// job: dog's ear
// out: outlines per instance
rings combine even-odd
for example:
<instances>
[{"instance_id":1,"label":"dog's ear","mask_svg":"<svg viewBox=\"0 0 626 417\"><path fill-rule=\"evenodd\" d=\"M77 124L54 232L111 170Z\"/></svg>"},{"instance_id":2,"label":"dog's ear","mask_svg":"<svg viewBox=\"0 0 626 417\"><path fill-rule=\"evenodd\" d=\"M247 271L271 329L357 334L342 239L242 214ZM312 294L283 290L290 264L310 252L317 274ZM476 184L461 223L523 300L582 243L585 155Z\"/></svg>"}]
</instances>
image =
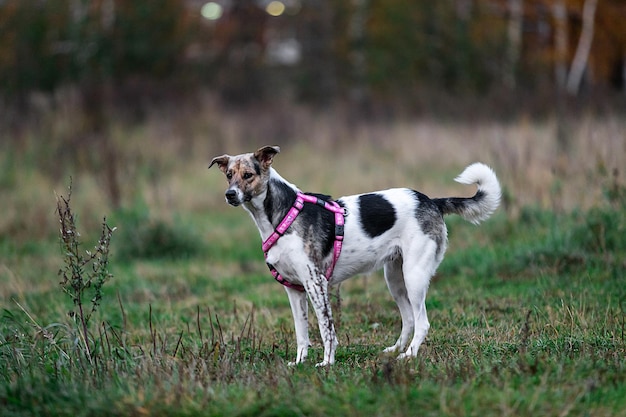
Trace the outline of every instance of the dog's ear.
<instances>
[{"instance_id":1,"label":"dog's ear","mask_svg":"<svg viewBox=\"0 0 626 417\"><path fill-rule=\"evenodd\" d=\"M224 155L213 158L213 159L207 168L211 168L214 164L217 164L219 168L222 172L225 172L227 168L230 157L229 155Z\"/></svg>"},{"instance_id":2,"label":"dog's ear","mask_svg":"<svg viewBox=\"0 0 626 417\"><path fill-rule=\"evenodd\" d=\"M280 148L277 146L265 146L255 151L254 156L260 163L263 170L268 170L273 161L274 156L280 152Z\"/></svg>"}]
</instances>

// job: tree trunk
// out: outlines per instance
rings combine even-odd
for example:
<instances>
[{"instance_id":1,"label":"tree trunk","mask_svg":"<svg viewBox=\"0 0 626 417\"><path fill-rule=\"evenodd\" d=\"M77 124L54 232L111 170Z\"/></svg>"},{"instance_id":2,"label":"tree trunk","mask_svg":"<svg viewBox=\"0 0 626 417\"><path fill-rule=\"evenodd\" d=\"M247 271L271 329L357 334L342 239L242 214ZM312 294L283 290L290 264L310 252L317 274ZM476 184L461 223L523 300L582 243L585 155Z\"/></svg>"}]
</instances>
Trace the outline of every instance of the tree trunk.
<instances>
[{"instance_id":1,"label":"tree trunk","mask_svg":"<svg viewBox=\"0 0 626 417\"><path fill-rule=\"evenodd\" d=\"M555 77L557 86L560 91L565 89L567 78L567 57L569 40L568 31L567 9L564 0L557 0L553 6L552 12L555 23Z\"/></svg>"},{"instance_id":2,"label":"tree trunk","mask_svg":"<svg viewBox=\"0 0 626 417\"><path fill-rule=\"evenodd\" d=\"M309 0L303 8L303 21L300 26L301 39L303 52L303 65L306 69L308 81L301 92L303 96L320 104L327 104L336 93L338 88L338 82L335 71L335 60L333 54L332 45L334 37L333 16L333 10L330 0Z\"/></svg>"},{"instance_id":3,"label":"tree trunk","mask_svg":"<svg viewBox=\"0 0 626 417\"><path fill-rule=\"evenodd\" d=\"M351 99L359 110L363 110L367 101L367 87L366 78L367 72L365 50L365 41L367 14L369 0L352 0L353 12L349 24L349 34L351 47L350 56L352 83L350 94Z\"/></svg>"},{"instance_id":4,"label":"tree trunk","mask_svg":"<svg viewBox=\"0 0 626 417\"><path fill-rule=\"evenodd\" d=\"M507 31L508 43L506 61L506 66L504 76L504 83L506 87L512 90L516 89L516 75L518 63L520 55L522 36L523 8L523 0L508 0L509 16L508 28Z\"/></svg>"},{"instance_id":5,"label":"tree trunk","mask_svg":"<svg viewBox=\"0 0 626 417\"><path fill-rule=\"evenodd\" d=\"M575 96L578 94L583 75L587 65L594 34L595 14L597 7L598 0L585 0L583 8L583 25L576 52L571 67L567 81L566 89L568 93Z\"/></svg>"}]
</instances>

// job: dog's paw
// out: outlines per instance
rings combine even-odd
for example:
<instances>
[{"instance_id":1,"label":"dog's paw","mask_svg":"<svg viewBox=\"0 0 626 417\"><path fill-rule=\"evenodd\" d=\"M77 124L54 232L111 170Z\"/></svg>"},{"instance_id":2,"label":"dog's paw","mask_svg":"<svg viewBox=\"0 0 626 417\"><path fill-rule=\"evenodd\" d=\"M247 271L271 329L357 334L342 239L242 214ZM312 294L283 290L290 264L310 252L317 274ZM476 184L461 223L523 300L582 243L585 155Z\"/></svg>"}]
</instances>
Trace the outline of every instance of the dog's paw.
<instances>
[{"instance_id":1,"label":"dog's paw","mask_svg":"<svg viewBox=\"0 0 626 417\"><path fill-rule=\"evenodd\" d=\"M398 355L397 360L402 360L414 358L418 355L417 354L418 349L416 349L409 347L406 351Z\"/></svg>"},{"instance_id":2,"label":"dog's paw","mask_svg":"<svg viewBox=\"0 0 626 417\"><path fill-rule=\"evenodd\" d=\"M301 358L303 359L297 359L294 361L290 361L286 364L290 367L293 367L304 363L306 358Z\"/></svg>"},{"instance_id":3,"label":"dog's paw","mask_svg":"<svg viewBox=\"0 0 626 417\"><path fill-rule=\"evenodd\" d=\"M400 348L396 345L395 345L388 347L383 350L383 353L396 353L399 349Z\"/></svg>"},{"instance_id":4,"label":"dog's paw","mask_svg":"<svg viewBox=\"0 0 626 417\"><path fill-rule=\"evenodd\" d=\"M320 367L327 367L331 365L332 365L332 363L328 361L323 361L316 364L315 367L319 368Z\"/></svg>"}]
</instances>

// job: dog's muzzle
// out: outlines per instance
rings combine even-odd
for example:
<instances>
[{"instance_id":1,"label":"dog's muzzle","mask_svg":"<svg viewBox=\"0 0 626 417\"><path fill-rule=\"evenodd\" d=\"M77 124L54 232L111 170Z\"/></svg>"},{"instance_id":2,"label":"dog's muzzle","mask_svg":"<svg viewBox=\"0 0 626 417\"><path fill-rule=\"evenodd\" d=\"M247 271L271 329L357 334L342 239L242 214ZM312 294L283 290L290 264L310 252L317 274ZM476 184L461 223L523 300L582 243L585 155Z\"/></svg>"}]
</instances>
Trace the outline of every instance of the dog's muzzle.
<instances>
[{"instance_id":1,"label":"dog's muzzle","mask_svg":"<svg viewBox=\"0 0 626 417\"><path fill-rule=\"evenodd\" d=\"M227 203L235 207L241 204L237 191L234 189L228 189L225 193L225 195Z\"/></svg>"}]
</instances>

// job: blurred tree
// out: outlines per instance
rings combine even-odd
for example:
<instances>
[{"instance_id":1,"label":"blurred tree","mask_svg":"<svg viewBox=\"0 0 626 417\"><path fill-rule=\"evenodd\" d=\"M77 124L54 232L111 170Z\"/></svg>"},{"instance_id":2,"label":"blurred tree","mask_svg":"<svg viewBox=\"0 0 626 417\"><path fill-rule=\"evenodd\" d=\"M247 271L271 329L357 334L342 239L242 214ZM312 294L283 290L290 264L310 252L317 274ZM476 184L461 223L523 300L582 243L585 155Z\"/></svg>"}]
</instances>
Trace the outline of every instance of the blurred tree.
<instances>
[{"instance_id":1,"label":"blurred tree","mask_svg":"<svg viewBox=\"0 0 626 417\"><path fill-rule=\"evenodd\" d=\"M552 7L552 12L554 20L554 55L555 77L555 81L558 89L564 90L567 78L568 56L569 43L568 28L567 9L565 0L555 0L555 1Z\"/></svg>"},{"instance_id":2,"label":"blurred tree","mask_svg":"<svg viewBox=\"0 0 626 417\"><path fill-rule=\"evenodd\" d=\"M238 104L256 102L264 98L262 65L265 48L265 33L268 16L253 0L238 0L224 14L217 24L213 35L216 41L214 45L216 52L214 59L217 67L215 80L214 84L220 92L223 99L231 104Z\"/></svg>"},{"instance_id":3,"label":"blurred tree","mask_svg":"<svg viewBox=\"0 0 626 417\"><path fill-rule=\"evenodd\" d=\"M352 0L351 4L353 8L347 29L347 35L349 40L350 50L348 57L350 63L352 84L350 94L351 98L359 107L363 107L367 101L369 96L366 81L367 69L367 65L365 49L366 31L366 25L368 18L369 0Z\"/></svg>"},{"instance_id":4,"label":"blurred tree","mask_svg":"<svg viewBox=\"0 0 626 417\"><path fill-rule=\"evenodd\" d=\"M427 86L443 88L456 93L474 93L487 90L493 81L498 79L503 65L502 60L505 38L506 22L491 11L487 2L451 1L409 3L403 0L372 0L367 29L366 51L369 82L378 88L395 87L404 90Z\"/></svg>"},{"instance_id":5,"label":"blurred tree","mask_svg":"<svg viewBox=\"0 0 626 417\"><path fill-rule=\"evenodd\" d=\"M277 85L277 63L268 61L268 31L280 28L297 48L297 60L278 72L303 100L322 102L347 94L357 102L374 97L431 94L443 89L451 93L473 95L498 89L540 91L546 86L582 85L626 89L626 1L620 0L451 0L408 2L404 0L284 0L293 12L269 17L266 0L223 0L224 14L216 21L201 21L199 2L187 0L1 0L0 5L0 95L24 106L31 91L51 92L65 85L77 87L96 104L117 99L118 106L140 108L154 96L183 80L207 84L237 104L251 98L273 97L267 86L272 78Z\"/></svg>"},{"instance_id":6,"label":"blurred tree","mask_svg":"<svg viewBox=\"0 0 626 417\"><path fill-rule=\"evenodd\" d=\"M184 0L160 0L142 1L120 0L40 0L36 1L6 0L0 3L0 87L5 95L21 94L31 90L51 91L63 84L94 80L98 82L105 79L123 83L136 77L160 78L173 76L182 66L185 51L192 39L192 23Z\"/></svg>"},{"instance_id":7,"label":"blurred tree","mask_svg":"<svg viewBox=\"0 0 626 417\"><path fill-rule=\"evenodd\" d=\"M506 67L504 73L504 85L511 90L515 90L517 83L518 62L521 54L522 29L523 19L523 0L508 0L508 12L509 16L508 20L507 37L507 46Z\"/></svg>"},{"instance_id":8,"label":"blurred tree","mask_svg":"<svg viewBox=\"0 0 626 417\"><path fill-rule=\"evenodd\" d=\"M580 88L580 84L582 80L583 74L586 69L593 40L595 28L595 18L598 0L584 0L582 16L582 27L578 44L566 83L566 89L569 94L573 95L577 95Z\"/></svg>"},{"instance_id":9,"label":"blurred tree","mask_svg":"<svg viewBox=\"0 0 626 417\"><path fill-rule=\"evenodd\" d=\"M302 53L303 57L298 78L298 91L301 99L326 105L338 92L337 61L334 48L335 39L339 36L336 30L335 9L331 0L310 0L305 3L300 15L300 23L298 27L298 38L302 45Z\"/></svg>"},{"instance_id":10,"label":"blurred tree","mask_svg":"<svg viewBox=\"0 0 626 417\"><path fill-rule=\"evenodd\" d=\"M15 97L19 102L23 102L27 91L34 88L46 91L50 91L55 87L60 76L60 69L56 62L58 55L53 46L56 33L49 29L55 21L61 24L65 23L63 17L58 14L54 2L27 2L14 0L0 3L0 86L5 94Z\"/></svg>"},{"instance_id":11,"label":"blurred tree","mask_svg":"<svg viewBox=\"0 0 626 417\"><path fill-rule=\"evenodd\" d=\"M626 78L624 67L626 51L626 27L623 23L626 19L626 3L622 0L530 0L532 12L526 18L535 22L542 9L551 11L552 21L544 21L547 42L534 42L532 37L526 40L536 46L527 56L543 57L541 60L554 68L554 83L559 89L576 95L584 83L590 88L597 86L624 89ZM532 69L537 74L541 68L537 67Z\"/></svg>"},{"instance_id":12,"label":"blurred tree","mask_svg":"<svg viewBox=\"0 0 626 417\"><path fill-rule=\"evenodd\" d=\"M626 0L603 0L598 2L595 18L596 21L594 39L589 59L589 64L592 69L597 83L604 87L621 90L626 94L626 24Z\"/></svg>"}]
</instances>

